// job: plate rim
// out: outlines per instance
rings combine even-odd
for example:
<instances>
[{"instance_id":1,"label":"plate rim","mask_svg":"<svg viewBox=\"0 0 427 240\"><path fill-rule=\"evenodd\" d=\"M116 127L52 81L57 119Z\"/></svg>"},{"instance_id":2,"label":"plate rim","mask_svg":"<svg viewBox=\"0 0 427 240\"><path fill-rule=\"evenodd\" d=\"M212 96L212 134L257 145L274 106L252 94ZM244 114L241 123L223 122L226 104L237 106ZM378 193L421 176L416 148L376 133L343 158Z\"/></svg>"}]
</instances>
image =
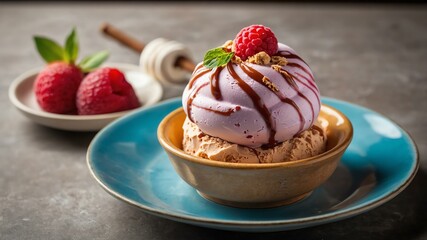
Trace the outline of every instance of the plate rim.
<instances>
[{"instance_id":1,"label":"plate rim","mask_svg":"<svg viewBox=\"0 0 427 240\"><path fill-rule=\"evenodd\" d=\"M53 113L37 110L27 106L18 99L16 92L19 86L25 82L30 77L38 73L44 67L40 66L26 71L14 79L10 84L8 90L8 96L11 103L19 110L25 113L32 114L30 115L41 117L47 119L58 120L77 121L75 122L81 121L104 120L117 118L131 112L144 109L146 105L144 105L135 109L111 113L91 115L73 115L59 114ZM160 86L158 95L156 101L155 101L146 107L151 106L155 104L160 101L163 95L163 88L160 83L151 76L146 73L142 72L138 66L133 64L127 63L123 63L107 62L103 66L107 67L112 67L125 68L131 70L140 71L153 79L153 82L159 86Z\"/></svg>"},{"instance_id":2,"label":"plate rim","mask_svg":"<svg viewBox=\"0 0 427 240\"><path fill-rule=\"evenodd\" d=\"M395 197L405 189L412 181L418 171L420 162L419 157L419 151L415 142L409 133L398 124L382 114L368 108L345 101L329 97L321 97L323 99L349 105L354 108L358 108L369 111L389 120L394 124L398 126L408 139L410 144L413 148L415 154L414 158L415 162L412 162L409 176L398 186L394 189L381 196L360 205L356 205L349 208L319 215L285 220L253 221L218 220L191 216L184 214L173 213L155 208L150 207L130 199L111 189L103 183L95 172L91 163L92 161L90 156L93 146L104 132L108 131L125 118L131 118L143 111L148 111L154 108L166 105L181 99L180 97L175 97L161 102L140 110L131 113L124 118L117 119L97 133L89 145L86 156L86 163L92 176L105 191L114 197L131 205L147 213L166 218L192 224L207 224L217 226L240 227L244 228L251 227L283 227L295 225L306 224L316 225L316 223L329 222L336 221L354 216L375 208L387 202Z\"/></svg>"}]
</instances>

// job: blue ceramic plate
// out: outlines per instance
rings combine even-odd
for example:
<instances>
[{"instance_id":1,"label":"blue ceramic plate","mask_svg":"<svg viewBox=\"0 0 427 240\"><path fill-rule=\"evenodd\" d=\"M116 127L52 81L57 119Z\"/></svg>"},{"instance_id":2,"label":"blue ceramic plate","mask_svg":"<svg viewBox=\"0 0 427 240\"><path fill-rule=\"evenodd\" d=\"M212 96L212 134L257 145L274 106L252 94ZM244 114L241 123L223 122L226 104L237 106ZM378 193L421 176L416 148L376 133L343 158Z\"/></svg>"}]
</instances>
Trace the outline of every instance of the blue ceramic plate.
<instances>
[{"instance_id":1,"label":"blue ceramic plate","mask_svg":"<svg viewBox=\"0 0 427 240\"><path fill-rule=\"evenodd\" d=\"M157 141L157 126L164 116L181 106L181 99L173 99L152 107L135 112L116 121L97 134L89 148L87 158L91 173L104 189L117 198L140 208L145 212L177 221L211 228L240 231L280 231L307 227L340 220L368 211L390 200L402 191L414 177L419 165L416 146L407 133L394 123L380 114L359 106L329 98L323 98L322 102L340 110L350 118L354 128L354 137L339 166L331 178L304 200L292 205L268 209L241 209L224 206L208 201L200 196L176 174L165 153Z\"/></svg>"}]
</instances>

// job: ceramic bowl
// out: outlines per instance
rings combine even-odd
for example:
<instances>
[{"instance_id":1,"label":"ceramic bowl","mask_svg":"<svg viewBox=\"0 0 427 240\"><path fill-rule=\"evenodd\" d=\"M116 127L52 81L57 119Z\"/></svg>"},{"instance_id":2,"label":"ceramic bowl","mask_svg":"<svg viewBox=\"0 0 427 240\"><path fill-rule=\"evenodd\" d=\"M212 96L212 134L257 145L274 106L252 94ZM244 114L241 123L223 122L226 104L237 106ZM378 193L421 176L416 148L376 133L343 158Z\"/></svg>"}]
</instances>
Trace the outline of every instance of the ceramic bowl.
<instances>
[{"instance_id":1,"label":"ceramic bowl","mask_svg":"<svg viewBox=\"0 0 427 240\"><path fill-rule=\"evenodd\" d=\"M274 207L293 203L305 198L317 187L327 180L335 170L344 152L352 140L353 131L352 124L345 115L330 106L322 105L318 119L322 126L326 128L327 139L327 151L317 156L289 162L256 164L220 162L189 155L182 150L183 131L182 126L186 116L182 108L176 110L167 115L159 125L157 134L159 142L165 150L175 170L183 180L196 189L201 196L218 203L229 206L247 208L257 208Z\"/></svg>"}]
</instances>

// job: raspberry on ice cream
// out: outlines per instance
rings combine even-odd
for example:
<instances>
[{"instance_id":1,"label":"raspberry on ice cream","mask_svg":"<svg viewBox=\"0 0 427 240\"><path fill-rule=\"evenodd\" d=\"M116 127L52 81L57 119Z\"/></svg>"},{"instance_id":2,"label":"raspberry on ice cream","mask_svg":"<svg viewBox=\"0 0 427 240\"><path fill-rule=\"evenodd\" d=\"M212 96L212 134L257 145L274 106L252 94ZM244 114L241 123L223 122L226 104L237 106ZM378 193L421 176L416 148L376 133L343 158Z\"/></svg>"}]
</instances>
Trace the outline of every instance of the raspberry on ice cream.
<instances>
[{"instance_id":1,"label":"raspberry on ice cream","mask_svg":"<svg viewBox=\"0 0 427 240\"><path fill-rule=\"evenodd\" d=\"M233 42L236 56L240 57L242 60L246 60L247 58L256 54L263 51L270 55L276 54L278 49L278 43L277 39L271 29L267 27L260 25L251 25L251 26L244 28L238 33Z\"/></svg>"},{"instance_id":2,"label":"raspberry on ice cream","mask_svg":"<svg viewBox=\"0 0 427 240\"><path fill-rule=\"evenodd\" d=\"M233 42L219 48L211 50L205 57L204 64L198 64L183 94L182 102L188 119L204 134L247 148L258 153L262 150L276 148L284 142L303 135L312 140L314 135L306 134L309 129L312 134L318 133L319 143L312 153L318 153L325 149L326 135L319 126L314 126L321 107L319 91L314 80L314 76L306 62L290 47L277 41L270 29L259 25L253 25L242 30L236 37ZM185 139L194 139L185 135L187 131L184 124L184 149L190 154L194 154L191 146L197 146L201 145L188 142ZM286 157L288 153L283 153L283 161L293 160ZM272 158L264 160L259 162L272 162ZM199 142L207 138L200 137ZM219 59L212 59L216 55ZM252 46L261 46L256 49ZM316 131L310 129L315 127Z\"/></svg>"}]
</instances>

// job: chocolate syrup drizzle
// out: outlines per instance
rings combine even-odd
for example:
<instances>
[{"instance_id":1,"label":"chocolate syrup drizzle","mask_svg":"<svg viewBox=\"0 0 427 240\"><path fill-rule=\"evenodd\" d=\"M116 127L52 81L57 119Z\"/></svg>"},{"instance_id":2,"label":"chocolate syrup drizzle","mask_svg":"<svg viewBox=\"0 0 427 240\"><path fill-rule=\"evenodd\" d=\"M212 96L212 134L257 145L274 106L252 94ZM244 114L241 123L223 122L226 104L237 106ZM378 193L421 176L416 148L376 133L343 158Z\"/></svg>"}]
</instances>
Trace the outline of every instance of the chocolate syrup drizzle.
<instances>
[{"instance_id":1,"label":"chocolate syrup drizzle","mask_svg":"<svg viewBox=\"0 0 427 240\"><path fill-rule=\"evenodd\" d=\"M315 82L314 76L304 67L296 63L287 63L287 66L294 67L296 67L300 69L305 72L309 77L310 75L311 80L309 80L308 78L304 78L314 87L316 87L316 85L311 82ZM301 58L299 56L292 53L288 51L280 51L278 55L279 56L284 57L288 59L296 59L301 61L308 66L308 64ZM286 54L283 54L284 53Z\"/></svg>"},{"instance_id":2,"label":"chocolate syrup drizzle","mask_svg":"<svg viewBox=\"0 0 427 240\"><path fill-rule=\"evenodd\" d=\"M219 75L222 70L225 67L217 67L212 73L210 77L210 82L212 95L218 100L222 100L222 96L221 92L219 88Z\"/></svg>"},{"instance_id":3,"label":"chocolate syrup drizzle","mask_svg":"<svg viewBox=\"0 0 427 240\"><path fill-rule=\"evenodd\" d=\"M293 76L293 80L294 79L308 88L314 93L317 99L318 104L320 107L320 97L317 93L318 89L315 83L314 77L307 69L300 65L296 63L288 63L287 66L294 67L296 67L300 69L305 72L309 77L310 75L310 79L303 75L299 73L295 73L298 77L303 78L307 83L304 82ZM299 56L288 51L280 51L278 55L279 56L284 57L288 59L296 59L301 61L307 65L308 67L308 64L301 58ZM307 84L308 82L309 86Z\"/></svg>"},{"instance_id":4,"label":"chocolate syrup drizzle","mask_svg":"<svg viewBox=\"0 0 427 240\"><path fill-rule=\"evenodd\" d=\"M291 85L293 89L297 92L298 96L299 96L306 100L309 105L311 109L312 117L313 120L314 118L314 110L313 105L305 95L300 92L298 87L295 82L294 79L296 79L294 75L293 75L287 71L282 69L285 73L281 72L282 77L287 81L289 85ZM302 130L305 120L302 116L301 114L300 117L300 118L302 122L302 126L300 126L300 129L297 134L299 134ZM297 112L300 113L300 111Z\"/></svg>"},{"instance_id":5,"label":"chocolate syrup drizzle","mask_svg":"<svg viewBox=\"0 0 427 240\"><path fill-rule=\"evenodd\" d=\"M299 56L288 51L280 51L278 55L284 57L288 59L297 59L301 61L307 65L308 67L308 64L301 58ZM312 79L312 81L316 81L314 80L314 76L302 66L298 64L294 63L289 63L286 65L290 66L294 66L299 68L308 74ZM291 64L293 65L288 65ZM286 54L283 54L284 53Z\"/></svg>"},{"instance_id":6,"label":"chocolate syrup drizzle","mask_svg":"<svg viewBox=\"0 0 427 240\"><path fill-rule=\"evenodd\" d=\"M300 109L296 103L292 100L288 98L285 97L281 92L272 90L265 85L262 80L265 76L259 72L252 68L244 64L240 64L241 69L250 77L254 80L266 87L282 101L294 107L298 114L300 119L300 126L298 131L296 135L300 133L303 129L305 123L305 119L302 114ZM282 73L282 75L298 94L300 96L307 100L311 107L313 119L314 117L314 112L313 107L311 103L306 97L306 96L299 92L298 86L296 84L293 80L292 78L287 75Z\"/></svg>"},{"instance_id":7,"label":"chocolate syrup drizzle","mask_svg":"<svg viewBox=\"0 0 427 240\"><path fill-rule=\"evenodd\" d=\"M199 87L192 91L189 98L187 102L187 115L190 121L194 123L191 112L193 104L192 103L196 97L198 92L204 87L208 85L210 83L208 82L205 83L200 85Z\"/></svg>"},{"instance_id":8,"label":"chocolate syrup drizzle","mask_svg":"<svg viewBox=\"0 0 427 240\"><path fill-rule=\"evenodd\" d=\"M279 91L275 91L268 87L263 81L265 76L259 72L245 64L241 62L239 65L229 62L226 67L229 73L236 81L239 86L251 99L255 107L262 117L269 131L269 143L262 146L263 149L275 146L277 143L275 139L276 131L277 133L275 122L272 118L272 116L259 95L243 80L239 76L234 69L233 65L239 66L250 78L266 87L282 101L292 106L297 112L301 121L298 131L295 136L301 133L305 124L305 120L299 107L294 101L286 97ZM202 84L193 90L190 94L187 103L187 114L190 121L194 122L191 115L192 106L204 109L221 115L228 116L235 112L241 110L240 106L223 111L221 111L196 105L193 102L200 90L210 84L210 89L213 96L218 100L222 100L222 96L219 84L219 75L225 67L218 67L212 70L205 68L201 63L195 70L193 75L189 83L189 91L198 79L209 72L211 72L210 81ZM312 114L312 118L314 119L314 109L312 104L305 95L300 92L296 81L307 87L309 89L314 93L320 107L320 100L316 91L317 87L314 83L314 79L311 73L304 67L296 63L288 63L287 66L296 67L304 71L312 80L298 73L294 75L283 69L282 70L281 74L284 79L297 93L297 94L308 102L310 106ZM299 56L283 50L279 55L288 58L292 58L300 60L305 63ZM308 82L306 83L295 76L296 75L304 79Z\"/></svg>"},{"instance_id":9,"label":"chocolate syrup drizzle","mask_svg":"<svg viewBox=\"0 0 427 240\"><path fill-rule=\"evenodd\" d=\"M264 120L267 126L267 127L270 131L269 138L269 142L267 147L271 147L275 145L276 143L275 139L276 129L275 121L273 121L272 117L269 110L268 109L265 105L260 96L254 91L250 85L249 85L239 77L239 76L235 71L231 62L230 61L227 65L227 69L232 77L237 81L237 83L240 87L251 99L256 108Z\"/></svg>"},{"instance_id":10,"label":"chocolate syrup drizzle","mask_svg":"<svg viewBox=\"0 0 427 240\"><path fill-rule=\"evenodd\" d=\"M199 78L205 74L211 71L210 69L206 68L201 64L194 70L194 73L192 77L189 82L189 89L191 89L198 78Z\"/></svg>"},{"instance_id":11,"label":"chocolate syrup drizzle","mask_svg":"<svg viewBox=\"0 0 427 240\"><path fill-rule=\"evenodd\" d=\"M298 82L302 84L311 90L312 90L312 91L317 97L319 100L319 95L317 93L318 89L316 85L311 82L310 81L308 78L303 75L299 73L296 73L294 74L304 79L308 82L310 83L308 84L302 81L297 78L295 78Z\"/></svg>"},{"instance_id":12,"label":"chocolate syrup drizzle","mask_svg":"<svg viewBox=\"0 0 427 240\"><path fill-rule=\"evenodd\" d=\"M284 57L288 59L297 59L303 62L307 65L307 63L301 58L297 55L290 52L291 51L285 50L283 51L279 51L279 54L277 55ZM283 54L284 53L286 54Z\"/></svg>"},{"instance_id":13,"label":"chocolate syrup drizzle","mask_svg":"<svg viewBox=\"0 0 427 240\"><path fill-rule=\"evenodd\" d=\"M229 116L233 113L238 111L242 108L239 106L234 107L236 108L230 108L225 111L222 111L214 109L201 106L194 104L191 105L194 107L200 108L218 114L225 116Z\"/></svg>"}]
</instances>

